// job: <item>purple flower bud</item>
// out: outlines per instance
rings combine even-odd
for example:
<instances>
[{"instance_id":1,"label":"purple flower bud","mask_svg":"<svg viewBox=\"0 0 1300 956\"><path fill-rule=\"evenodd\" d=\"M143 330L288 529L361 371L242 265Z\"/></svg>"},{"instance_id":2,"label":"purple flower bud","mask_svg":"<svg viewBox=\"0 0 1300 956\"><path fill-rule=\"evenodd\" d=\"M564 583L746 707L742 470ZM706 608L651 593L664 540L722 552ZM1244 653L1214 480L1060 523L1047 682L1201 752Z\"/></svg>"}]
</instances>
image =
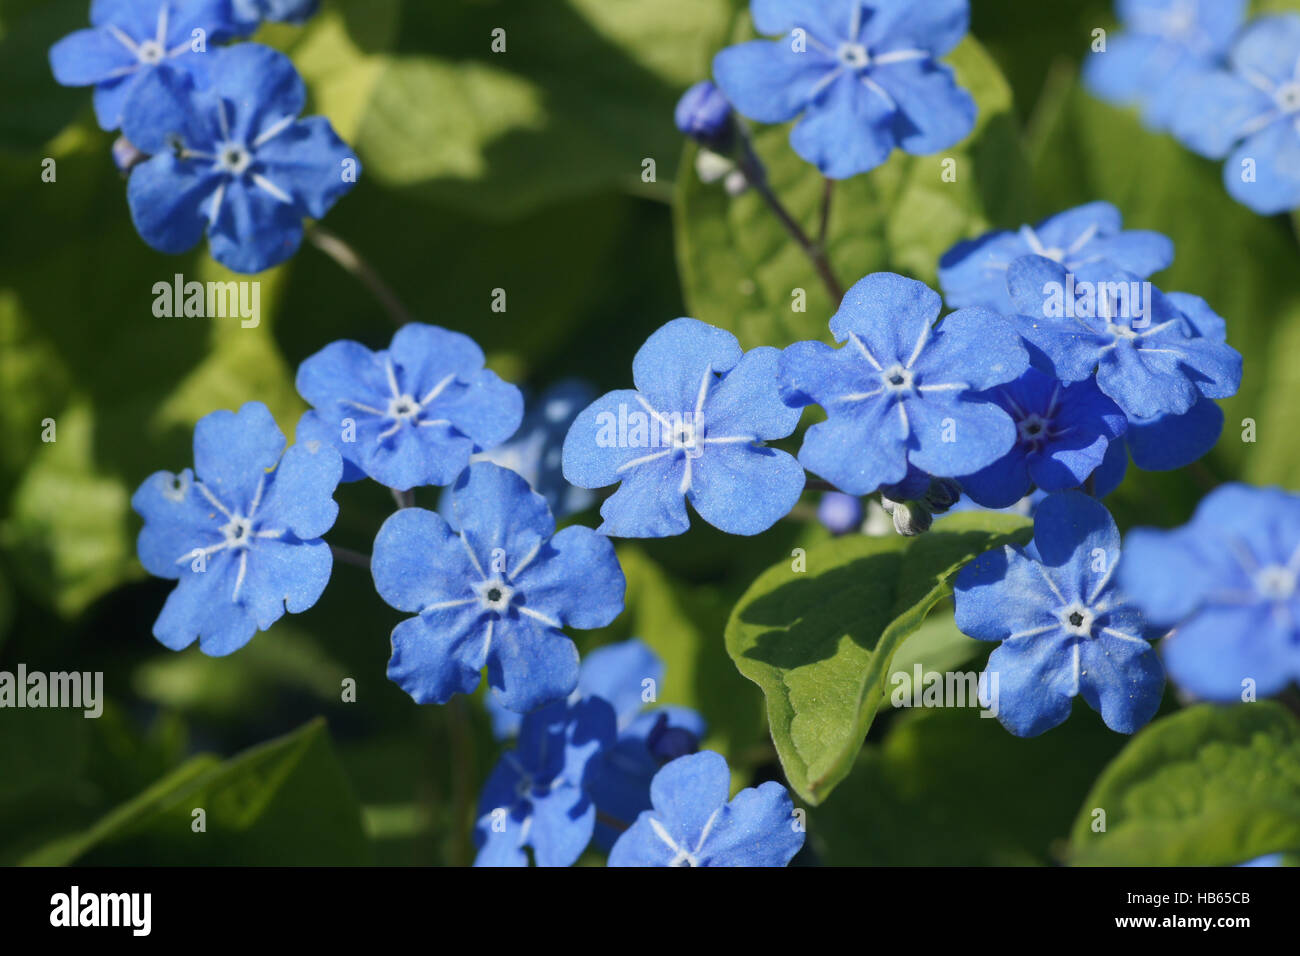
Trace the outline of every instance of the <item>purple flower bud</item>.
<instances>
[{"instance_id":1,"label":"purple flower bud","mask_svg":"<svg viewBox=\"0 0 1300 956\"><path fill-rule=\"evenodd\" d=\"M834 534L844 534L854 531L863 521L863 510L861 500L856 497L838 492L826 492L821 498L818 508L818 520Z\"/></svg>"},{"instance_id":2,"label":"purple flower bud","mask_svg":"<svg viewBox=\"0 0 1300 956\"><path fill-rule=\"evenodd\" d=\"M722 93L712 82L706 80L695 84L686 91L678 102L675 111L675 122L681 133L712 149L722 151L729 149L733 137L732 110L730 103Z\"/></svg>"}]
</instances>

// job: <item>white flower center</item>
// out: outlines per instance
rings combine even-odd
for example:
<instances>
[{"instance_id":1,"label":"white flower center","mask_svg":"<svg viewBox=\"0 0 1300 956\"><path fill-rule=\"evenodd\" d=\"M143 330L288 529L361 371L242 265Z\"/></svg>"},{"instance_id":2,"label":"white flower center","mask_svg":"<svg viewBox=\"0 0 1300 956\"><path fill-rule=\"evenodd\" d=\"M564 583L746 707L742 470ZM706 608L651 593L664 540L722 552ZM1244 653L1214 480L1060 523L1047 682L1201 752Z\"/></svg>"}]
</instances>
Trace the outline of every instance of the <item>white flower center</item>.
<instances>
[{"instance_id":1,"label":"white flower center","mask_svg":"<svg viewBox=\"0 0 1300 956\"><path fill-rule=\"evenodd\" d=\"M836 51L837 58L843 65L856 70L868 67L871 63L871 57L866 47L860 43L847 42L841 44Z\"/></svg>"},{"instance_id":2,"label":"white flower center","mask_svg":"<svg viewBox=\"0 0 1300 956\"><path fill-rule=\"evenodd\" d=\"M166 52L161 43L154 39L150 39L139 42L136 52L137 58L140 63L146 65L155 65L159 63L165 58Z\"/></svg>"},{"instance_id":3,"label":"white flower center","mask_svg":"<svg viewBox=\"0 0 1300 956\"><path fill-rule=\"evenodd\" d=\"M1076 602L1058 611L1058 616L1064 630L1073 635L1088 637L1092 636L1092 626L1096 616L1093 611L1079 603Z\"/></svg>"},{"instance_id":4,"label":"white flower center","mask_svg":"<svg viewBox=\"0 0 1300 956\"><path fill-rule=\"evenodd\" d=\"M232 515L231 520L220 529L224 536L226 545L232 549L243 548L248 548L253 537L253 521L237 513Z\"/></svg>"},{"instance_id":5,"label":"white flower center","mask_svg":"<svg viewBox=\"0 0 1300 956\"><path fill-rule=\"evenodd\" d=\"M411 395L403 394L390 399L387 411L388 417L398 420L407 420L417 417L422 409L420 405Z\"/></svg>"},{"instance_id":6,"label":"white flower center","mask_svg":"<svg viewBox=\"0 0 1300 956\"><path fill-rule=\"evenodd\" d=\"M1292 81L1279 86L1274 93L1275 102L1282 111L1289 114L1300 112L1300 81Z\"/></svg>"},{"instance_id":7,"label":"white flower center","mask_svg":"<svg viewBox=\"0 0 1300 956\"><path fill-rule=\"evenodd\" d=\"M485 609L500 613L507 610L515 592L513 588L498 579L481 581L476 587L480 601Z\"/></svg>"},{"instance_id":8,"label":"white flower center","mask_svg":"<svg viewBox=\"0 0 1300 956\"><path fill-rule=\"evenodd\" d=\"M241 175L252 162L252 155L246 147L238 143L228 142L218 147L217 154L217 166L233 175Z\"/></svg>"},{"instance_id":9,"label":"white flower center","mask_svg":"<svg viewBox=\"0 0 1300 956\"><path fill-rule=\"evenodd\" d=\"M1296 574L1287 568L1277 565L1270 565L1262 568L1255 574L1254 583L1256 589L1260 595L1267 599L1279 601L1286 600L1292 597L1296 590L1297 582Z\"/></svg>"},{"instance_id":10,"label":"white flower center","mask_svg":"<svg viewBox=\"0 0 1300 956\"><path fill-rule=\"evenodd\" d=\"M1044 440L1048 435L1050 422L1036 413L1032 413L1017 423L1021 442L1036 444Z\"/></svg>"},{"instance_id":11,"label":"white flower center","mask_svg":"<svg viewBox=\"0 0 1300 956\"><path fill-rule=\"evenodd\" d=\"M671 436L671 444L674 449L689 453L695 451L698 445L695 423L688 420L680 420L673 424Z\"/></svg>"},{"instance_id":12,"label":"white flower center","mask_svg":"<svg viewBox=\"0 0 1300 956\"><path fill-rule=\"evenodd\" d=\"M897 364L884 370L880 373L882 381L887 389L895 391L906 391L912 389L913 374L909 369Z\"/></svg>"}]
</instances>

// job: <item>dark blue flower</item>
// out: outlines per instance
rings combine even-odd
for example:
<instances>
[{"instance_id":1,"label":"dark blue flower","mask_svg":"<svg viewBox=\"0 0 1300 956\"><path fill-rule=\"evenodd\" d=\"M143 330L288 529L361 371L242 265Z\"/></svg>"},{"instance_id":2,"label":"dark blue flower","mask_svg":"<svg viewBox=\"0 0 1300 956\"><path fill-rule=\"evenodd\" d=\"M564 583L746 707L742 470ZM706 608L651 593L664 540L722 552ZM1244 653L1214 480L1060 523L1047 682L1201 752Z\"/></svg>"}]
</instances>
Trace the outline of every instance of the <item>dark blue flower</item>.
<instances>
[{"instance_id":1,"label":"dark blue flower","mask_svg":"<svg viewBox=\"0 0 1300 956\"><path fill-rule=\"evenodd\" d=\"M479 850L475 866L528 866L527 846L532 848L535 865L564 867L574 864L591 841L597 809L588 791L593 762L613 743L615 728L614 715L608 703L595 697L572 704L557 702L524 716L516 748L505 754L491 774L481 794L474 837Z\"/></svg>"},{"instance_id":2,"label":"dark blue flower","mask_svg":"<svg viewBox=\"0 0 1300 956\"><path fill-rule=\"evenodd\" d=\"M313 407L298 424L298 437L331 442L348 462L345 481L368 477L400 492L422 485L449 485L464 470L474 452L500 445L518 429L523 415L523 398L518 389L484 368L484 355L476 343L464 334L420 323L409 323L396 332L388 349L375 352L350 339L333 342L301 363L296 378L296 389Z\"/></svg>"},{"instance_id":3,"label":"dark blue flower","mask_svg":"<svg viewBox=\"0 0 1300 956\"><path fill-rule=\"evenodd\" d=\"M751 13L758 32L767 35L787 34L777 41L751 41L719 51L713 62L714 79L739 112L763 123L785 123L802 114L789 139L794 150L830 178L846 178L882 165L896 147L915 154L930 154L949 147L966 137L974 127L977 108L973 98L955 83L952 70L936 59L953 49L968 31L968 0L928 0L924 3L902 3L895 0L751 0Z\"/></svg>"},{"instance_id":4,"label":"dark blue flower","mask_svg":"<svg viewBox=\"0 0 1300 956\"><path fill-rule=\"evenodd\" d=\"M989 391L990 398L1008 412L1017 426L1016 443L1008 453L982 471L958 478L963 489L976 503L989 508L1004 508L1013 505L1036 487L1049 492L1080 487L1100 466L1110 445L1124 433L1128 424L1123 413L1090 379L1065 385L1056 378L1032 367L1021 378Z\"/></svg>"},{"instance_id":5,"label":"dark blue flower","mask_svg":"<svg viewBox=\"0 0 1300 956\"><path fill-rule=\"evenodd\" d=\"M734 129L731 106L724 95L712 82L705 80L692 85L677 102L674 117L677 128L684 135L712 149L727 150L734 136Z\"/></svg>"},{"instance_id":6,"label":"dark blue flower","mask_svg":"<svg viewBox=\"0 0 1300 956\"><path fill-rule=\"evenodd\" d=\"M297 119L306 102L306 88L286 55L249 42L217 51L209 59L210 87L198 88L189 75L169 70L153 70L139 79L125 108L121 126L129 141L152 158L135 168L128 183L128 199L134 224L144 240L158 251L175 254L193 248L207 232L212 257L235 272L255 273L279 264L294 254L303 238L303 218L320 219L356 183L360 164L323 116Z\"/></svg>"},{"instance_id":7,"label":"dark blue flower","mask_svg":"<svg viewBox=\"0 0 1300 956\"><path fill-rule=\"evenodd\" d=\"M1213 159L1228 157L1222 172L1226 189L1234 198L1260 214L1270 215L1300 207L1300 70L1300 14L1257 17L1242 31L1232 47L1227 70L1204 70L1184 83L1173 124L1173 133L1191 149Z\"/></svg>"},{"instance_id":8,"label":"dark blue flower","mask_svg":"<svg viewBox=\"0 0 1300 956\"><path fill-rule=\"evenodd\" d=\"M161 69L190 75L203 85L215 45L244 32L243 27L233 16L229 0L93 0L90 15L92 27L71 33L50 47L49 59L56 81L65 86L95 86L93 98L97 121L104 130L115 130L122 124L125 104L134 95L142 80Z\"/></svg>"},{"instance_id":9,"label":"dark blue flower","mask_svg":"<svg viewBox=\"0 0 1300 956\"><path fill-rule=\"evenodd\" d=\"M568 702L600 697L614 708L617 724L617 738L593 768L589 788L600 812L609 821L629 822L650 805L649 788L652 777L665 762L696 751L707 727L702 717L692 709L673 705L646 707L655 697L664 678L664 664L651 648L636 638L598 648L583 658L577 687ZM517 734L522 718L490 697L486 705L498 740ZM596 822L596 843L608 851L618 833L610 822Z\"/></svg>"},{"instance_id":10,"label":"dark blue flower","mask_svg":"<svg viewBox=\"0 0 1300 956\"><path fill-rule=\"evenodd\" d=\"M1156 636L1135 605L1114 583L1120 540L1114 521L1101 503L1076 491L1048 495L1036 509L1033 541L1023 548L1009 546L983 554L960 571L955 584L956 624L962 632L976 639L1001 642L988 659L985 681L998 720L1017 736L1035 736L1066 721L1075 696L1080 694L1112 730L1131 734L1150 720L1160 705L1165 673L1149 640Z\"/></svg>"},{"instance_id":11,"label":"dark blue flower","mask_svg":"<svg viewBox=\"0 0 1300 956\"><path fill-rule=\"evenodd\" d=\"M1156 130L1167 129L1187 94L1187 83L1201 71L1220 63L1246 14L1247 0L1119 0L1116 10L1125 32L1107 37L1105 51L1094 51L1085 63L1083 77L1090 90L1100 98L1122 105L1140 105L1144 124Z\"/></svg>"},{"instance_id":12,"label":"dark blue flower","mask_svg":"<svg viewBox=\"0 0 1300 956\"><path fill-rule=\"evenodd\" d=\"M1025 255L1038 255L1062 264L1069 271L1096 263L1107 264L1145 278L1171 265L1174 257L1173 241L1157 232L1122 230L1122 216L1117 208L1106 202L1092 202L1057 214L1032 227L1025 225L1017 231L996 231L955 244L940 260L939 281L949 308L983 307L1006 314L1014 309L1007 287L1008 268L1013 261Z\"/></svg>"},{"instance_id":13,"label":"dark blue flower","mask_svg":"<svg viewBox=\"0 0 1300 956\"><path fill-rule=\"evenodd\" d=\"M248 30L252 30L263 21L301 24L314 15L319 6L319 0L231 0L233 17Z\"/></svg>"},{"instance_id":14,"label":"dark blue flower","mask_svg":"<svg viewBox=\"0 0 1300 956\"><path fill-rule=\"evenodd\" d=\"M684 533L688 529L687 498L705 521L731 534L750 535L761 533L790 511L804 488L804 473L792 456L764 444L792 434L800 414L780 400L776 377L779 351L765 346L744 353L733 334L690 318L679 318L658 329L639 349L632 364L636 389L609 392L581 412L569 431L563 447L563 474L573 485L594 489L621 482L619 489L603 503L601 533L626 537L660 537Z\"/></svg>"},{"instance_id":15,"label":"dark blue flower","mask_svg":"<svg viewBox=\"0 0 1300 956\"><path fill-rule=\"evenodd\" d=\"M709 750L672 760L655 775L650 790L652 809L645 810L615 843L608 860L609 866L759 866L778 867L787 865L803 845L804 832L786 788L772 781L743 790L728 802L731 775L724 757Z\"/></svg>"},{"instance_id":16,"label":"dark blue flower","mask_svg":"<svg viewBox=\"0 0 1300 956\"><path fill-rule=\"evenodd\" d=\"M1008 287L1015 305L1017 329L1044 356L1063 383L1079 382L1095 375L1099 387L1133 420L1187 413L1202 398L1217 399L1234 395L1241 381L1242 358L1219 334L1203 334L1201 328L1221 331L1224 323L1199 297L1166 294L1135 275L1096 264L1069 273L1061 264L1036 255L1013 261L1008 271Z\"/></svg>"},{"instance_id":17,"label":"dark blue flower","mask_svg":"<svg viewBox=\"0 0 1300 956\"><path fill-rule=\"evenodd\" d=\"M181 650L197 639L204 654L226 655L245 645L258 630L266 630L287 611L298 614L316 604L333 569L330 547L319 538L334 524L338 509L332 495L342 472L342 461L331 447L301 442L285 451L285 438L263 403L249 402L236 413L217 410L196 424L193 444L195 468L175 474L163 470L150 476L133 495L132 506L146 521L137 541L140 561L152 575L178 580L155 624L153 634L170 649Z\"/></svg>"},{"instance_id":18,"label":"dark blue flower","mask_svg":"<svg viewBox=\"0 0 1300 956\"><path fill-rule=\"evenodd\" d=\"M1172 531L1138 528L1128 535L1119 574L1121 584L1151 622L1174 630L1161 646L1172 681L1200 699L1230 702L1277 694L1300 676L1300 496L1279 490L1232 484L1218 488L1203 499L1190 523Z\"/></svg>"},{"instance_id":19,"label":"dark blue flower","mask_svg":"<svg viewBox=\"0 0 1300 956\"><path fill-rule=\"evenodd\" d=\"M1016 441L1016 427L1009 415L983 393L987 390L1020 377L1028 366L1028 355L1017 333L998 314L974 308L951 314L934 328L941 306L939 296L922 283L890 273L878 273L860 280L848 291L829 325L836 341L849 343L839 350L820 342L799 342L783 350L780 364L781 392L790 405L820 404L829 419L809 428L798 457L807 469L824 477L845 493L864 495L919 473L944 477L975 473L1005 455Z\"/></svg>"},{"instance_id":20,"label":"dark blue flower","mask_svg":"<svg viewBox=\"0 0 1300 956\"><path fill-rule=\"evenodd\" d=\"M455 529L436 513L409 507L392 514L380 529L373 548L372 569L379 596L398 610L418 613L394 628L388 676L420 703L444 703L457 693L470 693L479 685L482 668L488 667L488 682L504 707L522 713L568 696L578 683L578 652L562 627L587 629L607 626L623 609L625 580L609 539L583 526L569 526L558 533L546 502L516 473L484 461L468 466L452 490Z\"/></svg>"}]
</instances>

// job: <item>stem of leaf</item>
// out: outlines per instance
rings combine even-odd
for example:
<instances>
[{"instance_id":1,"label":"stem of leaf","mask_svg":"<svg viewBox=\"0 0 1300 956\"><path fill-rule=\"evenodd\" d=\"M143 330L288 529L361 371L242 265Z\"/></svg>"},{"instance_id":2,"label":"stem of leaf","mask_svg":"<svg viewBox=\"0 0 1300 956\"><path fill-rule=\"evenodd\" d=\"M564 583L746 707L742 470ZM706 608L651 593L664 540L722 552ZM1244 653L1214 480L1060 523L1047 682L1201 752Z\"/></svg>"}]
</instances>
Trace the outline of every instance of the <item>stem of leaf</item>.
<instances>
[{"instance_id":1,"label":"stem of leaf","mask_svg":"<svg viewBox=\"0 0 1300 956\"><path fill-rule=\"evenodd\" d=\"M397 296L372 266L346 242L317 223L307 226L305 234L309 241L346 271L358 279L371 293L381 305L394 324L400 326L413 321L413 317Z\"/></svg>"},{"instance_id":2,"label":"stem of leaf","mask_svg":"<svg viewBox=\"0 0 1300 956\"><path fill-rule=\"evenodd\" d=\"M330 549L335 559L344 563L351 564L362 568L369 569L370 565L370 556L353 550L331 544Z\"/></svg>"},{"instance_id":3,"label":"stem of leaf","mask_svg":"<svg viewBox=\"0 0 1300 956\"><path fill-rule=\"evenodd\" d=\"M746 131L742 130L739 165L751 186L764 200L785 229L802 249L813 265L837 308L843 297L844 290L835 275L821 242L813 242L772 190L767 181L765 169ZM824 230L828 221L830 187L829 180L822 204Z\"/></svg>"}]
</instances>

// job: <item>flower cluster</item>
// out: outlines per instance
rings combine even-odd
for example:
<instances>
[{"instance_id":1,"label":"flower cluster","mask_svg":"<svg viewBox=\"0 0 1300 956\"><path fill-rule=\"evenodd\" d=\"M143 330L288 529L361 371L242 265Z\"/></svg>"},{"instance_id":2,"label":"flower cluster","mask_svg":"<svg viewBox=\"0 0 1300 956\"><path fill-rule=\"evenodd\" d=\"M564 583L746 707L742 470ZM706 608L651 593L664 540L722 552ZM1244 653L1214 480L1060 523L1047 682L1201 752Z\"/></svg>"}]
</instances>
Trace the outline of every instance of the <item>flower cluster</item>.
<instances>
[{"instance_id":1,"label":"flower cluster","mask_svg":"<svg viewBox=\"0 0 1300 956\"><path fill-rule=\"evenodd\" d=\"M1188 148L1211 159L1224 159L1223 180L1229 195L1260 214L1274 214L1300 207L1300 173L1294 159L1300 147L1300 72L1300 14L1263 15L1245 22L1246 0L1129 0L1118 5L1125 31L1092 52L1083 75L1093 93L1111 102L1141 106L1143 121L1154 130L1168 130Z\"/></svg>"},{"instance_id":2,"label":"flower cluster","mask_svg":"<svg viewBox=\"0 0 1300 956\"><path fill-rule=\"evenodd\" d=\"M299 118L306 101L306 88L289 59L278 51L253 43L217 46L250 33L262 19L300 21L312 13L315 3L287 0L93 0L90 28L68 35L49 50L55 79L66 85L93 85L96 116L103 129L123 132L114 150L115 159L129 174L127 193L132 219L144 242L166 254L189 251L207 234L212 257L235 272L256 273L279 264L295 254L303 237L303 219L320 219L358 181L360 161L323 117Z\"/></svg>"}]
</instances>

